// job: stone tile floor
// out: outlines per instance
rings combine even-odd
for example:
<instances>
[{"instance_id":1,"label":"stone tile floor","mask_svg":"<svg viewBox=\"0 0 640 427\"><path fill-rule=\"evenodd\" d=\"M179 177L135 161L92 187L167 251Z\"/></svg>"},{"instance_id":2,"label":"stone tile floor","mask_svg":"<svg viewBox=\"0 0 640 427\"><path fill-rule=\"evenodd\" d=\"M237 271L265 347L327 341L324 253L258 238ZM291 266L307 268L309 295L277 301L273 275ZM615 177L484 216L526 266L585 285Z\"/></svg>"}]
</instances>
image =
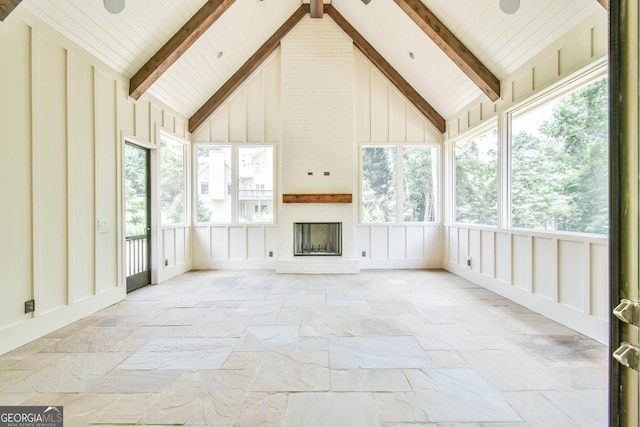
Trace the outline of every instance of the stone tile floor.
<instances>
[{"instance_id":1,"label":"stone tile floor","mask_svg":"<svg viewBox=\"0 0 640 427\"><path fill-rule=\"evenodd\" d=\"M430 426L607 426L607 347L445 271L365 271L357 275L279 275L269 271L195 271L130 294L126 300L0 357L0 405L64 405L65 426L104 425L279 426L291 427Z\"/></svg>"}]
</instances>

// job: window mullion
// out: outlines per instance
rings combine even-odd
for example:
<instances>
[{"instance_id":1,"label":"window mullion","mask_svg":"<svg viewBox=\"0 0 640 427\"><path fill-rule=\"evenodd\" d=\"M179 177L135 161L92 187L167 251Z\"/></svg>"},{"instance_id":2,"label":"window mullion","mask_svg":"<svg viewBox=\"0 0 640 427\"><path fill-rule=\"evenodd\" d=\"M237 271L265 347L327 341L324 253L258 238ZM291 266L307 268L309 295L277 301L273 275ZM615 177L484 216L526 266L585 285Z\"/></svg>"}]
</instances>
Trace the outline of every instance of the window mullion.
<instances>
[{"instance_id":1,"label":"window mullion","mask_svg":"<svg viewBox=\"0 0 640 427\"><path fill-rule=\"evenodd\" d=\"M403 145L398 145L396 151L396 223L403 223L404 197L404 162Z\"/></svg>"}]
</instances>

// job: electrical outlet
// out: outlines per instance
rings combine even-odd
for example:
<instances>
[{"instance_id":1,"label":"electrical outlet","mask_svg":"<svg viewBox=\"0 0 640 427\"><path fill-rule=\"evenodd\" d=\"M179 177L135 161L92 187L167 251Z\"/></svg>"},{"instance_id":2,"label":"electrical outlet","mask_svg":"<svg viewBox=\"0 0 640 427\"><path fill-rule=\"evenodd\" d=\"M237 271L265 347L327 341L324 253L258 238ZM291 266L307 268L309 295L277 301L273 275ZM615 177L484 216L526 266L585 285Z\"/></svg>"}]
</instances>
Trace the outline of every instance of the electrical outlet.
<instances>
[{"instance_id":1,"label":"electrical outlet","mask_svg":"<svg viewBox=\"0 0 640 427\"><path fill-rule=\"evenodd\" d=\"M32 299L32 300L25 301L25 313L30 313L35 311L35 300Z\"/></svg>"},{"instance_id":2,"label":"electrical outlet","mask_svg":"<svg viewBox=\"0 0 640 427\"><path fill-rule=\"evenodd\" d=\"M164 263L165 267L169 265L169 263L168 259L165 259Z\"/></svg>"},{"instance_id":3,"label":"electrical outlet","mask_svg":"<svg viewBox=\"0 0 640 427\"><path fill-rule=\"evenodd\" d=\"M362 251L362 257L366 257L367 256L367 252L366 251Z\"/></svg>"},{"instance_id":4,"label":"electrical outlet","mask_svg":"<svg viewBox=\"0 0 640 427\"><path fill-rule=\"evenodd\" d=\"M269 257L273 257L273 251L269 251L268 254Z\"/></svg>"},{"instance_id":5,"label":"electrical outlet","mask_svg":"<svg viewBox=\"0 0 640 427\"><path fill-rule=\"evenodd\" d=\"M467 260L467 266L470 267L471 267L472 258L470 257L468 257Z\"/></svg>"}]
</instances>

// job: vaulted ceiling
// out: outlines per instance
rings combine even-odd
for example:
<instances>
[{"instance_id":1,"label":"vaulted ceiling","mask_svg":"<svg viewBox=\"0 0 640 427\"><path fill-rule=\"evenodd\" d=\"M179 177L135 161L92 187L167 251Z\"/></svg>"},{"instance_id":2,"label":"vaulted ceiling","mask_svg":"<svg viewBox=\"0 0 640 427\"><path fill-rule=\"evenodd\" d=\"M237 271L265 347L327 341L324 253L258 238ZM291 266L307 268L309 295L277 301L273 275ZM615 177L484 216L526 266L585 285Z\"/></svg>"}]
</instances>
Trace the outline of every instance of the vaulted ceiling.
<instances>
[{"instance_id":1,"label":"vaulted ceiling","mask_svg":"<svg viewBox=\"0 0 640 427\"><path fill-rule=\"evenodd\" d=\"M0 14L19 4L100 59L130 80L131 94L135 99L146 92L190 119L191 131L276 47L285 33L309 12L308 0L126 0L126 9L118 15L109 14L98 0L0 0ZM444 120L481 96L495 101L499 96L500 80L512 73L542 49L594 14L606 19L607 0L521 0L521 7L515 14L507 15L500 10L499 0L372 0L367 4L358 0L324 0L324 19L333 19L352 37L356 46L440 129L444 129Z\"/></svg>"}]
</instances>

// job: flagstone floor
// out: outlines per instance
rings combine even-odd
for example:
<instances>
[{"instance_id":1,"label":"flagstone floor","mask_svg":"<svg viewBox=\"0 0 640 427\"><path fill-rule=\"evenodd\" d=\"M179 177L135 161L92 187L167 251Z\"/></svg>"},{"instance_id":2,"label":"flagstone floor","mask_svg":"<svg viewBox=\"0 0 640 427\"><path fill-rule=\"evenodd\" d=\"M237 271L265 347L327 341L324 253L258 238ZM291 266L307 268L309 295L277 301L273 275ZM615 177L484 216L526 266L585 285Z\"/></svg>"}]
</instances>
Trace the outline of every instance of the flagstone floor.
<instances>
[{"instance_id":1,"label":"flagstone floor","mask_svg":"<svg viewBox=\"0 0 640 427\"><path fill-rule=\"evenodd\" d=\"M330 427L391 426L592 426L607 426L607 347L456 276L442 271L365 271L356 275L281 275L268 271L194 271L130 294L126 300L0 357L0 405L63 405L66 426L150 425Z\"/></svg>"}]
</instances>

